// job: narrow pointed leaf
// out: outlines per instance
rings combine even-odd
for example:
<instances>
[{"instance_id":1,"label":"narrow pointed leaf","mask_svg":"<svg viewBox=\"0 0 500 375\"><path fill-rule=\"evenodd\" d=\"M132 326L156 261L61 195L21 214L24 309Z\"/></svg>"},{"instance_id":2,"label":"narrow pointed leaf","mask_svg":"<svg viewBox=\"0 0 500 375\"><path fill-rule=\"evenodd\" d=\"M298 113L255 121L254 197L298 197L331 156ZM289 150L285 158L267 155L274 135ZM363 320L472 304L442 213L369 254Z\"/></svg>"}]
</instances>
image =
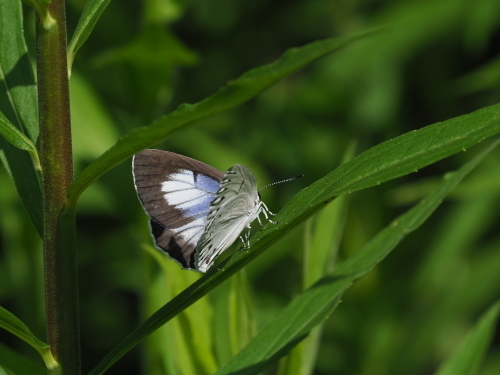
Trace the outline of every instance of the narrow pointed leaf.
<instances>
[{"instance_id":1,"label":"narrow pointed leaf","mask_svg":"<svg viewBox=\"0 0 500 375\"><path fill-rule=\"evenodd\" d=\"M0 327L8 331L23 340L34 348L40 353L48 368L54 368L58 366L49 349L49 345L39 340L21 320L7 310L0 306Z\"/></svg>"},{"instance_id":2,"label":"narrow pointed leaf","mask_svg":"<svg viewBox=\"0 0 500 375\"><path fill-rule=\"evenodd\" d=\"M195 104L182 104L173 112L157 120L148 126L135 129L121 139L109 150L87 167L75 180L69 189L68 198L70 205L74 205L81 194L88 186L112 168L138 152L199 123L230 109L250 99L273 84L318 59L342 48L355 41L371 35L379 29L341 38L331 38L311 43L299 48L294 48L286 51L282 58L271 64L251 70L221 88L213 95Z\"/></svg>"},{"instance_id":3,"label":"narrow pointed leaf","mask_svg":"<svg viewBox=\"0 0 500 375\"><path fill-rule=\"evenodd\" d=\"M404 175L473 145L486 137L500 132L500 104L470 114L432 125L422 129L408 133L374 147L336 169L326 176L300 192L286 205L276 218L279 224L266 226L252 237L250 242L251 250L244 252L238 251L226 261L216 267L212 267L207 274L184 291L150 317L127 337L105 357L90 374L95 375L100 374L152 332L228 278L261 253L269 246L337 196L352 191L377 185L382 182Z\"/></svg>"},{"instance_id":4,"label":"narrow pointed leaf","mask_svg":"<svg viewBox=\"0 0 500 375\"><path fill-rule=\"evenodd\" d=\"M492 306L479 320L464 342L440 368L435 375L473 375L478 373L478 370L486 351L494 335L496 323L500 312L500 301Z\"/></svg>"},{"instance_id":5,"label":"narrow pointed leaf","mask_svg":"<svg viewBox=\"0 0 500 375\"><path fill-rule=\"evenodd\" d=\"M362 277L386 257L399 243L408 234L418 228L434 211L440 204L446 196L500 141L496 141L456 172L447 174L439 187L420 203L399 217L383 230L359 252L342 264L328 276L321 279L309 289L290 303L276 318L273 322L267 325L248 346L213 375L237 374L242 375L258 374L274 363L307 335L311 329L323 321L332 313L345 290L358 278Z\"/></svg>"},{"instance_id":6,"label":"narrow pointed leaf","mask_svg":"<svg viewBox=\"0 0 500 375\"><path fill-rule=\"evenodd\" d=\"M32 141L17 128L0 112L0 134L9 142L14 146L22 150L28 151L32 158L36 169L41 170L39 156L36 148Z\"/></svg>"},{"instance_id":7,"label":"narrow pointed leaf","mask_svg":"<svg viewBox=\"0 0 500 375\"><path fill-rule=\"evenodd\" d=\"M76 29L68 46L67 59L68 57L68 71L71 72L71 69L76 53L85 42L90 35L101 15L108 5L111 0L89 0L86 5L77 25Z\"/></svg>"},{"instance_id":8,"label":"narrow pointed leaf","mask_svg":"<svg viewBox=\"0 0 500 375\"><path fill-rule=\"evenodd\" d=\"M0 43L0 111L19 131L25 135L35 144L38 138L38 121L36 85L31 63L24 40L21 1L0 1L0 40L8 40L10 43ZM15 147L2 136L0 136L0 159L14 183L26 209L38 232L42 234L42 202L40 181L31 157L28 153Z\"/></svg>"}]
</instances>

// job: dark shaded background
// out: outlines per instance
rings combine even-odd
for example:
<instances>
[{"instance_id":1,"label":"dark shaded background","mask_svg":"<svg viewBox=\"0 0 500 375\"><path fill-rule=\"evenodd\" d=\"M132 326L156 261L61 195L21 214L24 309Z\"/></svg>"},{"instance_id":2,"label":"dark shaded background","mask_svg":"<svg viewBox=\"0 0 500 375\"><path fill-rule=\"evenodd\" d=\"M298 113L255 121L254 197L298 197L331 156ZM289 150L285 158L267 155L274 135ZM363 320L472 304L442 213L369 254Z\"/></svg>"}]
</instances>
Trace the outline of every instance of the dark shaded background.
<instances>
[{"instance_id":1,"label":"dark shaded background","mask_svg":"<svg viewBox=\"0 0 500 375\"><path fill-rule=\"evenodd\" d=\"M496 103L500 100L499 20L500 4L497 0L437 0L429 1L339 0L289 1L197 0L187 1L147 0L143 1L112 1L76 58L71 83L75 170L76 174L134 127L145 125L184 102L195 103L249 69L274 61L287 49L324 37L347 35L379 25L390 25L389 32L319 61L274 86L247 103L155 146L201 160L222 170L241 162L255 171L260 185L304 173L307 177L263 191L263 200L276 213L295 193L337 167L349 142L355 140L359 152L406 132ZM385 262L356 284L343 298L343 302L326 324L315 374L416 374L431 374L462 338L478 315L500 297L499 156L498 149L461 185L423 227L408 237ZM83 195L78 207L78 235L84 374L142 320L144 295L152 265L139 244L149 241L147 219L134 193L130 163L125 163L106 174ZM44 337L44 322L41 244L3 168L0 172L0 208L0 303L23 319L39 337ZM473 155L474 149L435 164L415 174L352 195L340 252L341 260L356 252L394 217L428 193L440 175L461 165ZM259 327L263 326L299 292L302 262L302 227L297 228L247 268ZM144 370L143 353L138 347L109 370L108 374L138 374ZM500 374L500 338L498 334L480 375ZM67 1L68 31L71 36L86 1ZM25 7L26 39L34 57L34 11ZM36 359L33 349L1 330L0 340ZM159 368L147 373L163 374Z\"/></svg>"}]
</instances>

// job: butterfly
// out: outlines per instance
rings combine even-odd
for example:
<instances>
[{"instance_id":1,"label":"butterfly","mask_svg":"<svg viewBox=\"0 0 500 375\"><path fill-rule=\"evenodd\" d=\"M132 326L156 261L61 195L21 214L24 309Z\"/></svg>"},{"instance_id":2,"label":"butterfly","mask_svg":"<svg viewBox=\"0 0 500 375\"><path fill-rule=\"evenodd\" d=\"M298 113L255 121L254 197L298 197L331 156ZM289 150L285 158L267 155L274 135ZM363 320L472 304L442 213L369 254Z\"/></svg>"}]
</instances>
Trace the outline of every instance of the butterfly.
<instances>
[{"instance_id":1,"label":"butterfly","mask_svg":"<svg viewBox=\"0 0 500 375\"><path fill-rule=\"evenodd\" d=\"M206 272L213 264L215 259L236 240L244 229L248 230L241 238L245 247L249 247L249 237L250 223L257 219L262 226L259 216L261 212L270 223L269 215L274 215L260 199L255 176L247 166L235 164L224 173L202 162L175 153L158 150L144 150L133 157L133 174L136 191L145 210L150 217L151 232L157 247L164 251L184 268Z\"/></svg>"}]
</instances>

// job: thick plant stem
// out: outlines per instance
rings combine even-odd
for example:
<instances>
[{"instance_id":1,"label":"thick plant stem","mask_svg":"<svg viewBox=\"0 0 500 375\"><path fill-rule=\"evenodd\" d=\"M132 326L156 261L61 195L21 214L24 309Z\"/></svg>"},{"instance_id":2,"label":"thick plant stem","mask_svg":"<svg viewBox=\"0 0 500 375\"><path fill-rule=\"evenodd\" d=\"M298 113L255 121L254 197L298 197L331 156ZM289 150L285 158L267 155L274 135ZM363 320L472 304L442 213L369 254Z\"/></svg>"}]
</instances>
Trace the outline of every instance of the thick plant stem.
<instances>
[{"instance_id":1,"label":"thick plant stem","mask_svg":"<svg viewBox=\"0 0 500 375\"><path fill-rule=\"evenodd\" d=\"M73 208L66 210L66 193L73 179L70 113L66 50L66 32L64 0L52 0L48 10L55 21L50 27L45 26L37 16L37 62L40 129L40 155L43 173L42 184L43 190L45 291L46 295L47 339L53 354L60 367L50 373L80 374L80 361L77 274L76 270L75 217Z\"/></svg>"}]
</instances>

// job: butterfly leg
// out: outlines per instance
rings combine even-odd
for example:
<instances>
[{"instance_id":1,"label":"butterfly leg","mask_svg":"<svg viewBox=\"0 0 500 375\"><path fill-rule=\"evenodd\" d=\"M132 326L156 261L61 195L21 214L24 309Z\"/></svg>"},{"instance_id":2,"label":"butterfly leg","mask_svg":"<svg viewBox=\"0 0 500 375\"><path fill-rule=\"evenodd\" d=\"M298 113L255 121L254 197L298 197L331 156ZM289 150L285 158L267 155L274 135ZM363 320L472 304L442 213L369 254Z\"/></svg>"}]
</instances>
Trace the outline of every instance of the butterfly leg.
<instances>
[{"instance_id":1,"label":"butterfly leg","mask_svg":"<svg viewBox=\"0 0 500 375\"><path fill-rule=\"evenodd\" d=\"M248 250L250 247L249 241L250 235L250 225L247 226L248 230L240 236L241 241L242 239L243 245L243 249L242 251Z\"/></svg>"},{"instance_id":2,"label":"butterfly leg","mask_svg":"<svg viewBox=\"0 0 500 375\"><path fill-rule=\"evenodd\" d=\"M243 235L241 235L239 236L243 244L243 249L240 251L245 251L246 249L246 241L244 233Z\"/></svg>"},{"instance_id":3,"label":"butterfly leg","mask_svg":"<svg viewBox=\"0 0 500 375\"><path fill-rule=\"evenodd\" d=\"M256 217L260 225L263 226L262 222L261 221L259 216L261 211L261 209L259 209L257 213Z\"/></svg>"},{"instance_id":4,"label":"butterfly leg","mask_svg":"<svg viewBox=\"0 0 500 375\"><path fill-rule=\"evenodd\" d=\"M279 223L270 219L268 215L268 213L271 215L276 216L276 214L272 213L265 204L265 203L261 201L260 204L261 204L261 208L259 210L259 215L261 211L262 212L267 220L272 223L275 224ZM259 221L260 223L260 220Z\"/></svg>"}]
</instances>

